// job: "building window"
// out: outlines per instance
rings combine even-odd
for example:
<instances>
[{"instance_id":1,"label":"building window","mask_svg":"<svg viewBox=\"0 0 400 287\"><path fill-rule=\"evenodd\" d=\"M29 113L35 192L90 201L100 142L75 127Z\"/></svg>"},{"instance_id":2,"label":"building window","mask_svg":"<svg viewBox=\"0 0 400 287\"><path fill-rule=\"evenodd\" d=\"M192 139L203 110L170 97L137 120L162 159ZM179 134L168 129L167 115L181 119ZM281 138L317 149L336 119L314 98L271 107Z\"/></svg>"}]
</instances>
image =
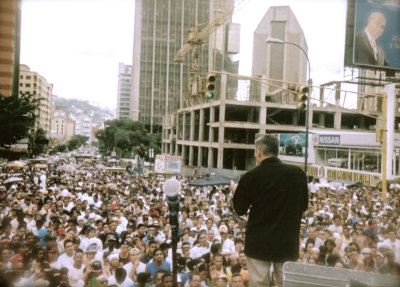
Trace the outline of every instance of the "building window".
<instances>
[{"instance_id":1,"label":"building window","mask_svg":"<svg viewBox=\"0 0 400 287\"><path fill-rule=\"evenodd\" d=\"M381 171L382 161L381 152L376 150L368 149L337 148L323 147L317 147L315 150L315 164L319 165L362 171L373 172L378 173Z\"/></svg>"}]
</instances>

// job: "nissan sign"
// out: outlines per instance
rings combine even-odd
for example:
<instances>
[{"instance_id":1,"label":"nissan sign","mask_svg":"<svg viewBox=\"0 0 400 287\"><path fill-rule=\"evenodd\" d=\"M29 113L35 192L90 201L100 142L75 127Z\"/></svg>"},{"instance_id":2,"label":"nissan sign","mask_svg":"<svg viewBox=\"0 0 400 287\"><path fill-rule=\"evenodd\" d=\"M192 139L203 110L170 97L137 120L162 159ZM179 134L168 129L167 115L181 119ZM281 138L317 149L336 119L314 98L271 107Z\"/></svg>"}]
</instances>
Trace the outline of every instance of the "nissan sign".
<instances>
[{"instance_id":1,"label":"nissan sign","mask_svg":"<svg viewBox=\"0 0 400 287\"><path fill-rule=\"evenodd\" d=\"M319 141L318 141L320 145L340 145L340 135L319 135Z\"/></svg>"}]
</instances>

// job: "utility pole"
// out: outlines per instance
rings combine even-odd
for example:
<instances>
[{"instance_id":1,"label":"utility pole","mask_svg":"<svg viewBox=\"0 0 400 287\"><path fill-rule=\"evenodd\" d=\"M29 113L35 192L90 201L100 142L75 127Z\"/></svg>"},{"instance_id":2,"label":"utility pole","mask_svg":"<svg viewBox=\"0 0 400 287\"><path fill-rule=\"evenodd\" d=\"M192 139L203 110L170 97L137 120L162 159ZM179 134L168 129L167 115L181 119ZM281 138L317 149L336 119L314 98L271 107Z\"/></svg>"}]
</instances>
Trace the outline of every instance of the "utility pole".
<instances>
[{"instance_id":1,"label":"utility pole","mask_svg":"<svg viewBox=\"0 0 400 287\"><path fill-rule=\"evenodd\" d=\"M387 173L387 169L386 165L387 161L387 95L385 91L383 94L382 121L381 137L382 151L382 200L384 204L386 201L387 185L386 181Z\"/></svg>"},{"instance_id":2,"label":"utility pole","mask_svg":"<svg viewBox=\"0 0 400 287\"><path fill-rule=\"evenodd\" d=\"M381 173L382 181L381 179L382 187L382 200L385 204L387 197L387 178L392 179L393 169L393 157L394 127L395 101L395 84L389 84L385 85L384 92L382 96L382 123L381 127L378 127L376 131L377 137L377 141L381 143L382 149L382 164Z\"/></svg>"},{"instance_id":3,"label":"utility pole","mask_svg":"<svg viewBox=\"0 0 400 287\"><path fill-rule=\"evenodd\" d=\"M396 93L395 88L396 84L392 83L392 84L385 85L383 97L382 135L382 199L385 204L386 200L387 188L386 181L388 179L393 179L393 157L394 145L395 105Z\"/></svg>"}]
</instances>

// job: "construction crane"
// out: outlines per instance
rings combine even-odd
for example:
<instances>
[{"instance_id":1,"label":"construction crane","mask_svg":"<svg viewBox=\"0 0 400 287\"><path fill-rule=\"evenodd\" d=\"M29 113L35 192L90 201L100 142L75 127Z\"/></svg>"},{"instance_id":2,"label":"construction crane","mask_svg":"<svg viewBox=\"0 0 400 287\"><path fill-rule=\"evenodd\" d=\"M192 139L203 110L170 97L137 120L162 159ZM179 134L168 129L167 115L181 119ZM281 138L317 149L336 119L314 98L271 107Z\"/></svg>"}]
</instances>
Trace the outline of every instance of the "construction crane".
<instances>
[{"instance_id":1,"label":"construction crane","mask_svg":"<svg viewBox=\"0 0 400 287\"><path fill-rule=\"evenodd\" d=\"M234 7L217 17L210 23L201 31L199 31L200 24L188 29L189 34L189 38L186 42L177 53L174 59L175 62L183 62L183 57L192 49L192 57L196 57L198 60L198 50L205 42L205 41L209 36L211 34L218 29L219 25L220 26L232 16L234 9Z\"/></svg>"},{"instance_id":2,"label":"construction crane","mask_svg":"<svg viewBox=\"0 0 400 287\"><path fill-rule=\"evenodd\" d=\"M194 96L198 94L202 89L201 84L201 79L199 75L199 51L201 47L205 42L207 38L229 19L232 15L236 6L234 5L219 16L213 19L214 20L210 23L200 31L200 26L202 25L197 25L188 29L189 34L189 38L186 42L177 53L174 59L175 62L183 63L183 57L192 49L191 60L191 65L189 71L190 76L188 86L189 95ZM239 0L241 7L243 3L249 0Z\"/></svg>"}]
</instances>

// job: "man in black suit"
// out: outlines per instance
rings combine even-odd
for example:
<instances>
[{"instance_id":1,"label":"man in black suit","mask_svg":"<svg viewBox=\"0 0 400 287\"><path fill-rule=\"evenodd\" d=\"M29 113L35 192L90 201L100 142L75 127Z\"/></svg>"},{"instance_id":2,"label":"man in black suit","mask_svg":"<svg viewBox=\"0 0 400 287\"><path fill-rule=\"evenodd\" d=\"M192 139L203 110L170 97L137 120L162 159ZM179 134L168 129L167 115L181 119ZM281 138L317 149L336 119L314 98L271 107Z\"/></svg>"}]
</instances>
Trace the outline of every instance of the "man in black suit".
<instances>
[{"instance_id":1,"label":"man in black suit","mask_svg":"<svg viewBox=\"0 0 400 287\"><path fill-rule=\"evenodd\" d=\"M362 30L357 32L355 38L354 57L355 63L360 64L374 65L381 66L387 66L388 64L385 51L383 46L377 41L384 31L386 23L385 15L380 12L372 12L369 17L367 26Z\"/></svg>"},{"instance_id":2,"label":"man in black suit","mask_svg":"<svg viewBox=\"0 0 400 287\"><path fill-rule=\"evenodd\" d=\"M282 286L282 271L283 263L287 261L297 261L299 254L299 236L302 213L308 208L308 191L306 175L299 167L282 163L278 158L279 142L275 136L269 135L262 135L255 140L255 155L257 166L242 176L238 184L231 183L231 189L233 193L232 201L235 212L239 215L244 215L250 210L246 232L244 252L246 253L250 279L250 287L261 286L270 286L270 276L269 271L272 263L278 286Z\"/></svg>"}]
</instances>

